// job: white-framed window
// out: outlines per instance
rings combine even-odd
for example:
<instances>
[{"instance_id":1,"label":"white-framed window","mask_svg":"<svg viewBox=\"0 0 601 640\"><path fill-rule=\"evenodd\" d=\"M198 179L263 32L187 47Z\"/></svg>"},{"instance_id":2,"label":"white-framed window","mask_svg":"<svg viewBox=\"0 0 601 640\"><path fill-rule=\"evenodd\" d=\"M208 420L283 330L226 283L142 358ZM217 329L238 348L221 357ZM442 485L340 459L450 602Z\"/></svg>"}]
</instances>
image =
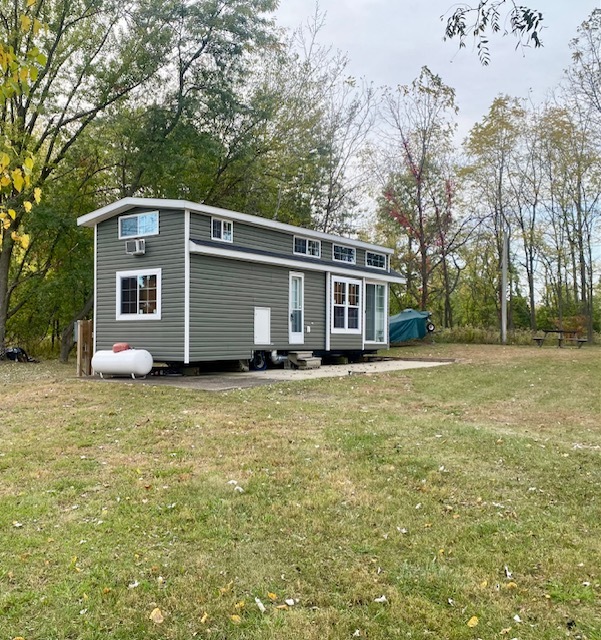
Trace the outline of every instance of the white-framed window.
<instances>
[{"instance_id":1,"label":"white-framed window","mask_svg":"<svg viewBox=\"0 0 601 640\"><path fill-rule=\"evenodd\" d=\"M342 245L334 244L333 247L333 259L336 261L344 262L352 264L356 264L356 252L355 248Z\"/></svg>"},{"instance_id":2,"label":"white-framed window","mask_svg":"<svg viewBox=\"0 0 601 640\"><path fill-rule=\"evenodd\" d=\"M332 324L331 329L333 333L361 333L361 295L362 281L334 276L332 276L332 314L331 312Z\"/></svg>"},{"instance_id":3,"label":"white-framed window","mask_svg":"<svg viewBox=\"0 0 601 640\"><path fill-rule=\"evenodd\" d=\"M293 253L317 258L321 257L321 243L319 240L309 239L297 236L294 236L293 243L294 241L293 249Z\"/></svg>"},{"instance_id":4,"label":"white-framed window","mask_svg":"<svg viewBox=\"0 0 601 640\"><path fill-rule=\"evenodd\" d=\"M233 242L233 225L232 221L213 217L211 220L211 238L214 240L219 240L225 242Z\"/></svg>"},{"instance_id":5,"label":"white-framed window","mask_svg":"<svg viewBox=\"0 0 601 640\"><path fill-rule=\"evenodd\" d=\"M159 231L159 211L148 212L122 216L119 219L119 239L145 236L158 235Z\"/></svg>"},{"instance_id":6,"label":"white-framed window","mask_svg":"<svg viewBox=\"0 0 601 640\"><path fill-rule=\"evenodd\" d=\"M116 273L116 320L148 320L161 318L161 280L162 270L158 268L133 271L120 271Z\"/></svg>"},{"instance_id":7,"label":"white-framed window","mask_svg":"<svg viewBox=\"0 0 601 640\"><path fill-rule=\"evenodd\" d=\"M365 290L365 342L386 343L387 294L387 285L378 283L366 283Z\"/></svg>"},{"instance_id":8,"label":"white-framed window","mask_svg":"<svg viewBox=\"0 0 601 640\"><path fill-rule=\"evenodd\" d=\"M372 267L382 269L386 269L387 264L386 255L384 254L367 251L366 254L366 265Z\"/></svg>"}]
</instances>

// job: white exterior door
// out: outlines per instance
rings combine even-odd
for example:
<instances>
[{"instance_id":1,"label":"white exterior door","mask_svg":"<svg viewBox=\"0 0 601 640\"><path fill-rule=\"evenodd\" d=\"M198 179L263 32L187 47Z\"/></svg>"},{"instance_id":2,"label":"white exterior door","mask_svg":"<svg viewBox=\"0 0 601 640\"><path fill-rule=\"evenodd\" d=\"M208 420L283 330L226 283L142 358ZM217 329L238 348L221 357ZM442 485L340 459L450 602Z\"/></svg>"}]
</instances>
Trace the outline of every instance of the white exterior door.
<instances>
[{"instance_id":1,"label":"white exterior door","mask_svg":"<svg viewBox=\"0 0 601 640\"><path fill-rule=\"evenodd\" d=\"M291 272L290 275L289 300L289 344L304 344L304 274Z\"/></svg>"},{"instance_id":2,"label":"white exterior door","mask_svg":"<svg viewBox=\"0 0 601 640\"><path fill-rule=\"evenodd\" d=\"M271 345L271 308L254 307L254 345Z\"/></svg>"}]
</instances>

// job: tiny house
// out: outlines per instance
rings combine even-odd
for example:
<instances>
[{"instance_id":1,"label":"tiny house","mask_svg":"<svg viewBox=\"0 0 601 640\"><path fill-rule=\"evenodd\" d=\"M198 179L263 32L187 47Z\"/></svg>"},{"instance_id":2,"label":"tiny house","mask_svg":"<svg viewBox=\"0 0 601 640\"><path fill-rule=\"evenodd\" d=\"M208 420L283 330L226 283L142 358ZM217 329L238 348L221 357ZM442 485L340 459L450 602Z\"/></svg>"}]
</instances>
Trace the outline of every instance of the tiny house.
<instances>
[{"instance_id":1,"label":"tiny house","mask_svg":"<svg viewBox=\"0 0 601 640\"><path fill-rule=\"evenodd\" d=\"M268 358L280 362L293 352L352 355L376 351L388 345L388 300L390 283L402 282L402 278L390 269L390 249L356 240L289 225L268 219L181 200L126 198L78 218L78 225L94 228L95 240L94 274L95 278L94 350L109 349L114 343L124 342L149 351L156 362L186 365L208 361L249 360L261 369Z\"/></svg>"}]
</instances>

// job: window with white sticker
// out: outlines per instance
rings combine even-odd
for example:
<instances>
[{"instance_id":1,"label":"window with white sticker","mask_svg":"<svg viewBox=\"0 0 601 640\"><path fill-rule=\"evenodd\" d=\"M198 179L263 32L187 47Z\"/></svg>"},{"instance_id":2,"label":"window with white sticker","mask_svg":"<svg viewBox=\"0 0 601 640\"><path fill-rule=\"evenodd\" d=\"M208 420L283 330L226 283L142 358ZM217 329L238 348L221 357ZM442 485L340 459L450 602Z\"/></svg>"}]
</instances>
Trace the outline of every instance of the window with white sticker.
<instances>
[{"instance_id":1,"label":"window with white sticker","mask_svg":"<svg viewBox=\"0 0 601 640\"><path fill-rule=\"evenodd\" d=\"M355 248L342 245L333 244L333 257L335 261L346 262L352 264L356 264L356 253Z\"/></svg>"},{"instance_id":2,"label":"window with white sticker","mask_svg":"<svg viewBox=\"0 0 601 640\"><path fill-rule=\"evenodd\" d=\"M211 218L211 238L214 240L219 240L225 242L233 242L233 223L229 220L217 218Z\"/></svg>"},{"instance_id":3,"label":"window with white sticker","mask_svg":"<svg viewBox=\"0 0 601 640\"><path fill-rule=\"evenodd\" d=\"M366 253L366 265L372 267L382 269L386 269L387 262L386 260L386 256L387 255L368 251Z\"/></svg>"},{"instance_id":4,"label":"window with white sticker","mask_svg":"<svg viewBox=\"0 0 601 640\"><path fill-rule=\"evenodd\" d=\"M161 319L161 269L149 269L137 271L122 271L116 273L116 320L122 320Z\"/></svg>"},{"instance_id":5,"label":"window with white sticker","mask_svg":"<svg viewBox=\"0 0 601 640\"><path fill-rule=\"evenodd\" d=\"M294 236L294 243L293 250L294 254L305 255L318 258L321 256L321 242L317 240Z\"/></svg>"}]
</instances>

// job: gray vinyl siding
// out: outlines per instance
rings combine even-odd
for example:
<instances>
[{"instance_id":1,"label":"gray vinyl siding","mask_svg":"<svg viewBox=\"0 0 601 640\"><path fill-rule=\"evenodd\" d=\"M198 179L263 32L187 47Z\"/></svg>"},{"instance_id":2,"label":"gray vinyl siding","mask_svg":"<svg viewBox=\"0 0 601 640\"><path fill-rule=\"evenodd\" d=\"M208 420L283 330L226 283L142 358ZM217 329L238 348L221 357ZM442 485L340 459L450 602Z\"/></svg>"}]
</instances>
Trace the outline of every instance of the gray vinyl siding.
<instances>
[{"instance_id":1,"label":"gray vinyl siding","mask_svg":"<svg viewBox=\"0 0 601 640\"><path fill-rule=\"evenodd\" d=\"M159 215L159 235L146 237L146 253L141 256L130 256L125 254L125 241L118 238L118 215L99 224L97 228L97 293L96 320L97 350L110 349L115 342L128 342L132 347L147 349L156 361L167 360L184 361L184 276L185 272L184 219L183 212L178 210L160 210ZM161 320L116 320L116 275L117 271L149 269L162 268L161 295ZM144 210L134 209L123 215L130 215Z\"/></svg>"},{"instance_id":2,"label":"gray vinyl siding","mask_svg":"<svg viewBox=\"0 0 601 640\"><path fill-rule=\"evenodd\" d=\"M355 350L361 351L363 347L362 336L361 334L349 334L331 333L330 340L330 351Z\"/></svg>"},{"instance_id":3,"label":"gray vinyl siding","mask_svg":"<svg viewBox=\"0 0 601 640\"><path fill-rule=\"evenodd\" d=\"M234 260L193 254L191 258L190 329L190 361L225 359L247 359L254 347L254 307L269 307L271 311L271 347L261 346L262 350L323 350L325 343L325 274ZM305 313L304 319L305 341L303 345L289 345L289 276L291 271L304 273ZM311 333L306 333L307 325L311 326Z\"/></svg>"},{"instance_id":4,"label":"gray vinyl siding","mask_svg":"<svg viewBox=\"0 0 601 640\"><path fill-rule=\"evenodd\" d=\"M261 250L267 250L279 253L293 255L293 234L255 226L233 221L233 243L224 242L224 247L234 245ZM191 214L190 234L192 239L211 240L211 216L205 215Z\"/></svg>"}]
</instances>

